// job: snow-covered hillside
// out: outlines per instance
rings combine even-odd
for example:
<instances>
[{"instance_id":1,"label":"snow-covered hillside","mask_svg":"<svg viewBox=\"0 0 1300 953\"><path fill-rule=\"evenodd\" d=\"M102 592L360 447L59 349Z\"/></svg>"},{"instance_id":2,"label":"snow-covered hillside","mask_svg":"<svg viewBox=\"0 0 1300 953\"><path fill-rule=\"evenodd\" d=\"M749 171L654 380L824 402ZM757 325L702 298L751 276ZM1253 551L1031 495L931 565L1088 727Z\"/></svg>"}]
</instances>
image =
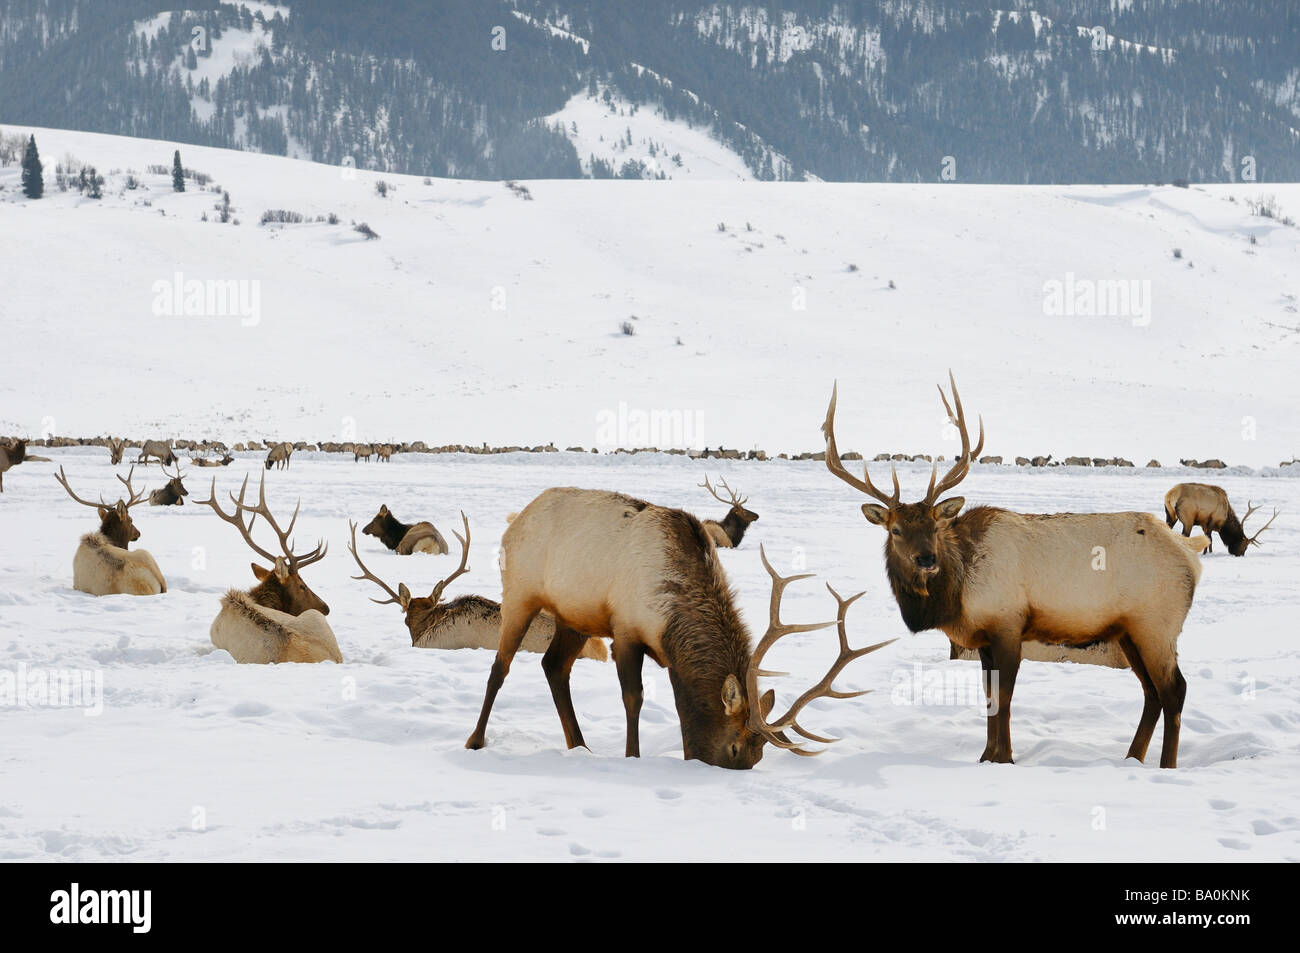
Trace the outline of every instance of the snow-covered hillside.
<instances>
[{"instance_id":1,"label":"snow-covered hillside","mask_svg":"<svg viewBox=\"0 0 1300 953\"><path fill-rule=\"evenodd\" d=\"M1300 229L1251 214L1246 201L1273 194L1283 214L1300 215L1300 186L1263 184L1209 187L1003 187L724 182L529 182L530 201L502 184L383 175L265 156L183 146L183 162L229 192L239 225L217 223L212 191L171 192L168 176L146 174L149 164L169 164L175 144L37 128L49 191L39 203L21 198L16 166L0 170L0 314L9 335L0 360L0 433L291 439L400 439L439 444L684 445L815 451L832 380L840 380L841 447L868 452L953 453L934 386L953 367L969 408L984 415L990 454L1122 456L1135 460L1220 457L1234 464L1272 466L1300 451L1296 406ZM68 156L95 166L107 177L102 201L56 190L54 166ZM257 221L270 208L302 213L305 224L261 227ZM696 426L637 429L655 413ZM382 237L366 242L350 223L366 222ZM132 170L142 187L124 187Z\"/></svg>"}]
</instances>

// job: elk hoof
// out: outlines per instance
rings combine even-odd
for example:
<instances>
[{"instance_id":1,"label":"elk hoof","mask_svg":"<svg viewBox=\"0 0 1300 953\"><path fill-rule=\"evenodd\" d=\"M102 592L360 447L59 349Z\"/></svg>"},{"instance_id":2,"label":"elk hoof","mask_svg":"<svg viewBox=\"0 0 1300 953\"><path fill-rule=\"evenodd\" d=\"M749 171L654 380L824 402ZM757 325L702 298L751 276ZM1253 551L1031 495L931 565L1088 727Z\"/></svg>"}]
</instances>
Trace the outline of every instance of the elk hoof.
<instances>
[{"instance_id":1,"label":"elk hoof","mask_svg":"<svg viewBox=\"0 0 1300 953\"><path fill-rule=\"evenodd\" d=\"M485 739L481 736L477 734L473 734L465 743L465 748L471 750L481 750L485 745Z\"/></svg>"}]
</instances>

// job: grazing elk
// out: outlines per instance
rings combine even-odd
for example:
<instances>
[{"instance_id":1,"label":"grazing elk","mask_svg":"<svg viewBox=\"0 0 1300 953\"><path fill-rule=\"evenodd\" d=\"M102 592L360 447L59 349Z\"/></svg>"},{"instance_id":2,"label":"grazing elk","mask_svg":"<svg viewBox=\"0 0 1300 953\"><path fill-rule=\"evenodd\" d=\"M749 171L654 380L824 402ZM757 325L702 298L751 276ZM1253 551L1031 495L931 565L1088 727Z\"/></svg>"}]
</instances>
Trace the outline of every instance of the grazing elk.
<instances>
[{"instance_id":1,"label":"grazing elk","mask_svg":"<svg viewBox=\"0 0 1300 953\"><path fill-rule=\"evenodd\" d=\"M1246 537L1243 525L1258 508L1249 503L1246 515L1239 519L1231 506L1226 492L1220 486L1198 483L1180 483L1169 490L1164 497L1166 524L1172 529L1177 521L1183 523L1182 536L1188 537L1193 526L1201 528L1209 539L1211 533L1217 532L1232 556L1243 556L1250 545L1260 545L1258 538L1271 524L1280 513L1275 509L1271 518L1252 536ZM1209 552L1213 551L1211 542L1206 545Z\"/></svg>"},{"instance_id":2,"label":"grazing elk","mask_svg":"<svg viewBox=\"0 0 1300 953\"><path fill-rule=\"evenodd\" d=\"M356 544L356 523L351 523L351 543L349 548L362 574L351 578L372 581L390 597L370 600L380 605L397 604L403 611L413 647L440 649L478 648L497 649L500 640L501 608L498 602L476 595L464 595L444 604L442 598L445 589L456 578L467 571L470 534L467 518L461 513L466 535L455 534L463 547L460 566L451 574L436 584L428 597L413 597L405 584L400 583L396 592L366 567L359 555ZM555 632L554 618L540 613L529 626L520 646L523 651L542 653L549 647ZM590 638L581 651L581 656L604 661L608 659L608 650L600 638Z\"/></svg>"},{"instance_id":3,"label":"grazing elk","mask_svg":"<svg viewBox=\"0 0 1300 953\"><path fill-rule=\"evenodd\" d=\"M377 515L361 530L365 534L379 538L387 548L401 555L424 553L439 555L449 553L448 543L432 523L425 521L414 524L405 524L397 520L386 505L381 505Z\"/></svg>"},{"instance_id":4,"label":"grazing elk","mask_svg":"<svg viewBox=\"0 0 1300 953\"><path fill-rule=\"evenodd\" d=\"M174 476L163 469L163 474L169 478L169 482L163 487L150 493L149 498L150 505L156 506L177 505L183 505L185 497L189 495L182 481L182 474L178 465Z\"/></svg>"},{"instance_id":5,"label":"grazing elk","mask_svg":"<svg viewBox=\"0 0 1300 953\"><path fill-rule=\"evenodd\" d=\"M354 457L354 462L364 459L368 463L374 452L373 448L367 444L357 444L353 447Z\"/></svg>"},{"instance_id":6,"label":"grazing elk","mask_svg":"<svg viewBox=\"0 0 1300 953\"><path fill-rule=\"evenodd\" d=\"M210 627L210 638L214 647L226 650L238 663L263 663L343 661L335 636L325 618L330 608L301 580L300 571L325 557L328 545L322 541L307 554L295 554L291 538L300 507L300 499L288 527L281 531L266 502L264 473L256 506L244 503L248 479L246 475L238 498L230 494L235 509L228 515L217 502L214 476L210 498L201 503L210 506L222 520L236 527L250 548L272 564L271 570L254 563L250 566L259 584L246 592L231 588L221 600L222 608ZM252 523L260 515L278 538L281 554L274 554L258 545L251 535ZM253 516L246 524L243 518L245 512Z\"/></svg>"},{"instance_id":7,"label":"grazing elk","mask_svg":"<svg viewBox=\"0 0 1300 953\"><path fill-rule=\"evenodd\" d=\"M925 498L917 503L902 503L896 471L890 496L875 487L865 466L862 480L850 475L839 458L833 427L838 389L834 388L824 423L827 468L833 475L884 504L863 504L864 518L886 530L885 559L889 581L904 621L912 633L939 628L960 648L979 650L990 707L986 747L980 760L1011 763L1010 705L1025 641L1080 646L1100 641L1117 641L1144 689L1145 704L1128 756L1143 761L1158 717L1165 715L1161 767L1175 767L1186 683L1177 665L1177 641L1202 569L1191 545L1149 513L1022 514L983 505L964 512L964 497L939 498L964 480L984 441L982 418L979 443L972 452L961 402L950 373L955 415L940 387L945 409L961 437L962 453L942 480L934 466Z\"/></svg>"},{"instance_id":8,"label":"grazing elk","mask_svg":"<svg viewBox=\"0 0 1300 953\"><path fill-rule=\"evenodd\" d=\"M9 469L22 463L27 457L27 440L0 441L0 492L3 492L3 475Z\"/></svg>"},{"instance_id":9,"label":"grazing elk","mask_svg":"<svg viewBox=\"0 0 1300 953\"><path fill-rule=\"evenodd\" d=\"M742 498L728 486L724 478L721 482L722 487L727 493L729 498L725 499L717 492L707 478L699 486L706 489L716 500L729 506L730 510L722 521L706 520L702 521L705 530L716 546L723 548L737 548L751 523L759 519L759 514L745 508L744 504L748 498Z\"/></svg>"},{"instance_id":10,"label":"grazing elk","mask_svg":"<svg viewBox=\"0 0 1300 953\"><path fill-rule=\"evenodd\" d=\"M147 466L150 458L157 458L163 466L173 465L177 462L173 451L167 442L158 440L147 440L143 444L136 462Z\"/></svg>"},{"instance_id":11,"label":"grazing elk","mask_svg":"<svg viewBox=\"0 0 1300 953\"><path fill-rule=\"evenodd\" d=\"M773 579L772 624L757 649L751 649L750 636L735 607L733 593L715 549L696 517L612 492L555 487L540 494L510 524L502 539L502 621L500 641L478 722L465 747L483 748L492 705L530 623L541 610L555 616L556 634L541 661L569 748L585 745L572 703L569 684L570 668L590 636L610 637L627 717L626 756L639 756L639 714L642 702L642 664L645 656L668 669L680 722L684 757L727 768L748 769L761 759L766 742L803 754L813 753L785 736L787 728L814 742L829 741L802 728L796 721L802 708L817 697L850 697L832 688L832 680L849 662L888 643L850 651L844 631L844 616L853 599L839 600L840 652L829 672L779 719L768 721L775 693L757 694L763 654L782 636L829 625L783 625L777 616L781 594L791 579L782 579L763 561Z\"/></svg>"},{"instance_id":12,"label":"grazing elk","mask_svg":"<svg viewBox=\"0 0 1300 953\"><path fill-rule=\"evenodd\" d=\"M62 466L55 478L75 502L95 509L101 521L99 532L82 535L73 563L75 589L96 596L120 594L135 595L155 595L167 592L165 579L152 555L144 550L129 551L129 544L139 539L141 534L132 521L128 510L145 500L145 491L135 492L132 487L133 466L126 479L116 476L126 487L128 496L111 505L102 499L97 503L81 499L71 490Z\"/></svg>"},{"instance_id":13,"label":"grazing elk","mask_svg":"<svg viewBox=\"0 0 1300 953\"><path fill-rule=\"evenodd\" d=\"M294 448L292 444L288 442L281 442L273 447L269 452L265 461L265 469L270 470L274 465L283 470L288 467Z\"/></svg>"},{"instance_id":14,"label":"grazing elk","mask_svg":"<svg viewBox=\"0 0 1300 953\"><path fill-rule=\"evenodd\" d=\"M115 466L122 462L125 451L127 447L127 443L125 439L112 438L110 437L107 442L107 446L110 452L110 463Z\"/></svg>"}]
</instances>

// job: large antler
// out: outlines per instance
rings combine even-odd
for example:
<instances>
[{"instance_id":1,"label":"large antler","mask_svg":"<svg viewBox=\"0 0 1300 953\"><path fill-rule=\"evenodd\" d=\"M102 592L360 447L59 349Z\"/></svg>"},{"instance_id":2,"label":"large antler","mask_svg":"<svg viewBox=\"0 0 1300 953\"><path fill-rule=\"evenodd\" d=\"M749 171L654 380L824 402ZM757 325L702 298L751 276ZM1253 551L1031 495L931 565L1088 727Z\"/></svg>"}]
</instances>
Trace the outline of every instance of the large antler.
<instances>
[{"instance_id":1,"label":"large antler","mask_svg":"<svg viewBox=\"0 0 1300 953\"><path fill-rule=\"evenodd\" d=\"M98 503L85 500L77 496L71 489L61 465L59 471L55 476L56 481L60 483L73 500L83 505L97 509L114 505L104 500L102 495ZM129 496L125 501L121 500L127 509L143 501L146 495L145 489L139 492L134 491L131 482L134 466L132 466L127 477L123 479L119 474L115 474L118 480L123 483L127 490Z\"/></svg>"},{"instance_id":2,"label":"large antler","mask_svg":"<svg viewBox=\"0 0 1300 953\"><path fill-rule=\"evenodd\" d=\"M462 538L460 533L454 533L462 548L462 556L458 568L445 578L434 586L430 598L435 604L439 601L446 587L458 577L468 571L467 563L470 544L470 531L468 521L462 510L461 513L465 534Z\"/></svg>"},{"instance_id":3,"label":"large antler","mask_svg":"<svg viewBox=\"0 0 1300 953\"><path fill-rule=\"evenodd\" d=\"M294 554L291 536L300 509L301 499L299 499L288 527L282 531L270 511L265 498L265 476L263 472L259 487L259 499L257 505L248 505L245 500L248 478L246 474L238 499L233 493L229 494L236 508L232 514L225 513L216 501L214 476L210 498L199 502L200 505L208 505L225 521L237 527L250 548L273 563L279 558L285 558L291 570L298 571L324 558L328 549L327 543L320 541L314 549L302 555ZM259 546L253 539L251 533L252 523L256 516L262 516L277 536L282 552L281 556L275 555ZM246 525L240 515L246 511L254 515Z\"/></svg>"},{"instance_id":4,"label":"large antler","mask_svg":"<svg viewBox=\"0 0 1300 953\"><path fill-rule=\"evenodd\" d=\"M808 740L828 745L839 739L820 736L806 730L798 723L797 718L805 706L816 698L850 698L862 695L867 691L841 692L832 687L835 677L852 661L892 643L894 638L855 651L848 646L846 624L847 610L863 593L844 599L831 587L826 586L839 605L836 623L787 624L780 621L780 605L785 588L794 581L810 578L812 574L782 577L774 570L760 545L760 555L764 566L772 580L769 627L753 653L746 674L746 694L750 704L749 727L764 736L769 743L800 755L809 756L818 754L825 749L810 750L784 736L784 729L790 729ZM762 670L761 663L767 651L781 638L789 634L813 631L829 627L837 624L839 647L837 659L823 677L811 688L798 697L784 716L769 722L759 707L758 679L763 676L774 677L787 674Z\"/></svg>"},{"instance_id":5,"label":"large antler","mask_svg":"<svg viewBox=\"0 0 1300 953\"><path fill-rule=\"evenodd\" d=\"M1273 514L1265 524L1253 535L1247 538L1247 544L1262 545L1258 539L1259 535L1267 529L1279 514L1280 511L1275 507ZM1249 517L1260 508L1254 506L1248 500L1248 509L1245 515L1241 520L1244 534L1244 526Z\"/></svg>"},{"instance_id":6,"label":"large antler","mask_svg":"<svg viewBox=\"0 0 1300 953\"><path fill-rule=\"evenodd\" d=\"M724 478L720 481L723 489L727 492L729 499L724 499L714 488L706 476L705 481L697 486L705 489L719 502L729 506L742 507L748 499L739 497L738 493L731 489Z\"/></svg>"},{"instance_id":7,"label":"large antler","mask_svg":"<svg viewBox=\"0 0 1300 953\"><path fill-rule=\"evenodd\" d=\"M362 572L362 575L350 577L356 580L368 580L375 583L389 595L389 599L382 600L371 597L371 601L381 605L390 604L398 604L404 611L409 599L405 599L369 570L362 561L358 553L355 534L357 525L354 521L350 521L351 541L348 548Z\"/></svg>"},{"instance_id":8,"label":"large antler","mask_svg":"<svg viewBox=\"0 0 1300 953\"><path fill-rule=\"evenodd\" d=\"M936 486L937 462L933 466L928 490L923 502L927 505L931 505L937 501L940 495L958 485L968 474L972 460L982 452L984 441L984 430L981 415L979 419L980 427L980 434L978 443L973 452L970 446L970 440L962 406L953 375L950 369L950 385L956 409L955 415L940 385L938 389L950 422L959 430L962 443L962 452L946 476Z\"/></svg>"},{"instance_id":9,"label":"large antler","mask_svg":"<svg viewBox=\"0 0 1300 953\"><path fill-rule=\"evenodd\" d=\"M872 496L892 510L900 504L900 490L896 469L891 464L891 472L893 483L893 495L888 496L876 488L872 482L865 461L863 468L864 474L861 480L851 475L842 464L838 451L833 428L835 411L837 402L837 381L833 386L832 395L822 430L826 440L826 462L828 470L834 475L851 486Z\"/></svg>"}]
</instances>

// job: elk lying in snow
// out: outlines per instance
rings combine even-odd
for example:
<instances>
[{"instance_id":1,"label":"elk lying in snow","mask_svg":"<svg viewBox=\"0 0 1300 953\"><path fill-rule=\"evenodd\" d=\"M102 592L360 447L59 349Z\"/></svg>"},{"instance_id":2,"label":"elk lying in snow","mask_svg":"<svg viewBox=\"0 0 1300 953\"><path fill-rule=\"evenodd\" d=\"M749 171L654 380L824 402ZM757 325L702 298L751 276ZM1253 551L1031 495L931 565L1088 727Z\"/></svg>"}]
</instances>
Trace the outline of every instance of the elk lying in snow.
<instances>
[{"instance_id":1,"label":"elk lying in snow","mask_svg":"<svg viewBox=\"0 0 1300 953\"><path fill-rule=\"evenodd\" d=\"M145 550L129 551L129 544L139 539L141 534L132 521L128 510L145 500L144 490L136 494L131 485L133 467L126 478L117 477L127 489L128 497L111 505L102 499L97 503L81 499L71 489L61 466L55 478L75 502L95 509L101 521L100 531L82 536L73 561L74 589L96 596L120 594L135 595L156 595L167 591L165 579L152 555Z\"/></svg>"},{"instance_id":2,"label":"elk lying in snow","mask_svg":"<svg viewBox=\"0 0 1300 953\"><path fill-rule=\"evenodd\" d=\"M110 463L115 466L121 463L127 446L126 440L113 438L109 437L107 446L110 452Z\"/></svg>"},{"instance_id":3,"label":"elk lying in snow","mask_svg":"<svg viewBox=\"0 0 1300 953\"><path fill-rule=\"evenodd\" d=\"M182 481L182 474L178 465L175 475L170 474L164 469L164 475L169 478L169 482L163 487L150 493L149 498L150 504L155 506L164 505L183 505L184 497L189 495Z\"/></svg>"},{"instance_id":4,"label":"elk lying in snow","mask_svg":"<svg viewBox=\"0 0 1300 953\"><path fill-rule=\"evenodd\" d=\"M272 563L272 570L252 563L258 585L247 591L232 589L221 600L222 608L210 627L210 638L214 647L226 650L239 663L260 663L343 661L336 639L325 617L330 609L303 581L299 571L324 558L328 546L322 541L310 553L294 554L291 537L301 503L300 499L288 527L282 531L266 504L264 473L256 506L245 504L246 475L238 498L230 494L235 509L228 515L217 502L214 477L209 500L204 500L222 520L235 526L251 549ZM251 536L252 522L261 515L277 537L282 552L278 556L259 546ZM253 514L246 525L243 513Z\"/></svg>"},{"instance_id":5,"label":"elk lying in snow","mask_svg":"<svg viewBox=\"0 0 1300 953\"><path fill-rule=\"evenodd\" d=\"M359 556L356 544L356 523L350 523L352 539L349 549L362 573L353 579L372 581L390 597L370 600L380 605L397 604L403 611L413 647L439 649L483 648L496 649L500 640L501 608L499 603L477 595L464 595L444 604L441 599L447 586L467 570L470 535L468 520L461 513L466 535L455 534L462 545L462 557L459 567L450 575L436 584L428 597L414 598L405 584L400 583L396 592L367 568ZM542 653L549 647L555 632L554 618L539 613L529 626L519 647L524 651ZM608 659L608 650L600 638L590 638L582 649L580 656L604 661Z\"/></svg>"},{"instance_id":6,"label":"elk lying in snow","mask_svg":"<svg viewBox=\"0 0 1300 953\"><path fill-rule=\"evenodd\" d=\"M403 524L394 517L386 505L381 505L377 514L363 530L364 534L379 538L385 546L401 555L424 553L439 555L449 553L449 547L444 537L431 523L425 521L414 524Z\"/></svg>"},{"instance_id":7,"label":"elk lying in snow","mask_svg":"<svg viewBox=\"0 0 1300 953\"><path fill-rule=\"evenodd\" d=\"M1209 539L1211 533L1217 532L1232 556L1243 556L1250 545L1260 545L1258 538L1271 524L1279 513L1275 508L1273 515L1253 536L1246 537L1243 524L1258 508L1249 503L1246 515L1239 520L1231 506L1226 492L1219 486L1199 483L1180 483L1169 490L1164 499L1167 525L1172 529L1177 521L1182 521L1182 536L1188 537L1193 526L1200 527ZM1212 541L1206 547L1212 553Z\"/></svg>"},{"instance_id":8,"label":"elk lying in snow","mask_svg":"<svg viewBox=\"0 0 1300 953\"><path fill-rule=\"evenodd\" d=\"M284 469L288 467L290 462L290 458L294 449L292 444L287 442L283 442L274 446L269 452L265 461L265 467L268 471L274 466Z\"/></svg>"},{"instance_id":9,"label":"elk lying in snow","mask_svg":"<svg viewBox=\"0 0 1300 953\"><path fill-rule=\"evenodd\" d=\"M723 499L706 478L699 486L706 489L716 500L729 506L730 510L722 521L702 520L706 532L716 545L721 548L733 548L738 547L749 525L760 518L758 514L745 508L744 504L748 498L741 498L727 484L725 480L721 481L722 488L727 492L729 499Z\"/></svg>"},{"instance_id":10,"label":"elk lying in snow","mask_svg":"<svg viewBox=\"0 0 1300 953\"><path fill-rule=\"evenodd\" d=\"M157 458L163 466L172 465L178 462L168 442L156 440L149 440L144 442L136 463L147 465L150 458Z\"/></svg>"},{"instance_id":11,"label":"elk lying in snow","mask_svg":"<svg viewBox=\"0 0 1300 953\"><path fill-rule=\"evenodd\" d=\"M221 467L228 466L234 459L229 452L225 452L220 459L194 458L190 458L191 465L206 468Z\"/></svg>"},{"instance_id":12,"label":"elk lying in snow","mask_svg":"<svg viewBox=\"0 0 1300 953\"><path fill-rule=\"evenodd\" d=\"M3 476L5 472L14 466L21 464L26 458L27 440L16 440L11 442L0 442L0 492L3 492Z\"/></svg>"},{"instance_id":13,"label":"elk lying in snow","mask_svg":"<svg viewBox=\"0 0 1300 953\"><path fill-rule=\"evenodd\" d=\"M889 580L904 621L912 632L940 628L956 646L979 650L990 705L983 761L1011 762L1010 707L1024 641L1081 646L1100 641L1117 641L1144 689L1145 704L1128 756L1143 760L1160 713L1165 717L1161 767L1175 767L1186 683L1177 665L1177 641L1202 570L1192 545L1148 513L1070 514L1022 514L983 505L963 512L963 497L939 498L962 481L984 443L982 419L979 444L972 453L962 405L952 381L955 415L940 387L944 405L962 440L962 453L946 476L937 482L937 465L922 502L902 504L896 471L892 496L875 488L865 467L862 480L850 475L841 463L833 430L837 393L833 391L823 428L829 472L884 505L863 504L864 517L887 531L885 557Z\"/></svg>"},{"instance_id":14,"label":"elk lying in snow","mask_svg":"<svg viewBox=\"0 0 1300 953\"><path fill-rule=\"evenodd\" d=\"M465 747L483 748L491 708L527 629L538 612L547 611L556 619L556 634L541 660L569 748L584 745L568 687L572 664L591 636L610 637L627 717L626 756L639 756L639 714L642 702L642 662L646 656L668 669L680 722L684 756L727 768L750 768L761 759L766 742L803 754L813 754L785 736L787 728L812 741L829 741L805 730L796 722L801 710L816 697L849 697L832 687L832 680L849 662L888 643L849 651L843 621L852 599L839 601L840 650L836 661L819 683L799 697L784 716L769 722L775 693L757 694L762 656L783 635L824 627L820 625L783 625L779 620L780 597L789 580L777 576L762 557L773 579L771 626L757 648L751 650L749 634L735 607L733 594L716 551L699 520L683 511L663 508L618 493L557 487L540 494L511 522L502 539L502 623L499 649L490 674L480 718Z\"/></svg>"}]
</instances>

